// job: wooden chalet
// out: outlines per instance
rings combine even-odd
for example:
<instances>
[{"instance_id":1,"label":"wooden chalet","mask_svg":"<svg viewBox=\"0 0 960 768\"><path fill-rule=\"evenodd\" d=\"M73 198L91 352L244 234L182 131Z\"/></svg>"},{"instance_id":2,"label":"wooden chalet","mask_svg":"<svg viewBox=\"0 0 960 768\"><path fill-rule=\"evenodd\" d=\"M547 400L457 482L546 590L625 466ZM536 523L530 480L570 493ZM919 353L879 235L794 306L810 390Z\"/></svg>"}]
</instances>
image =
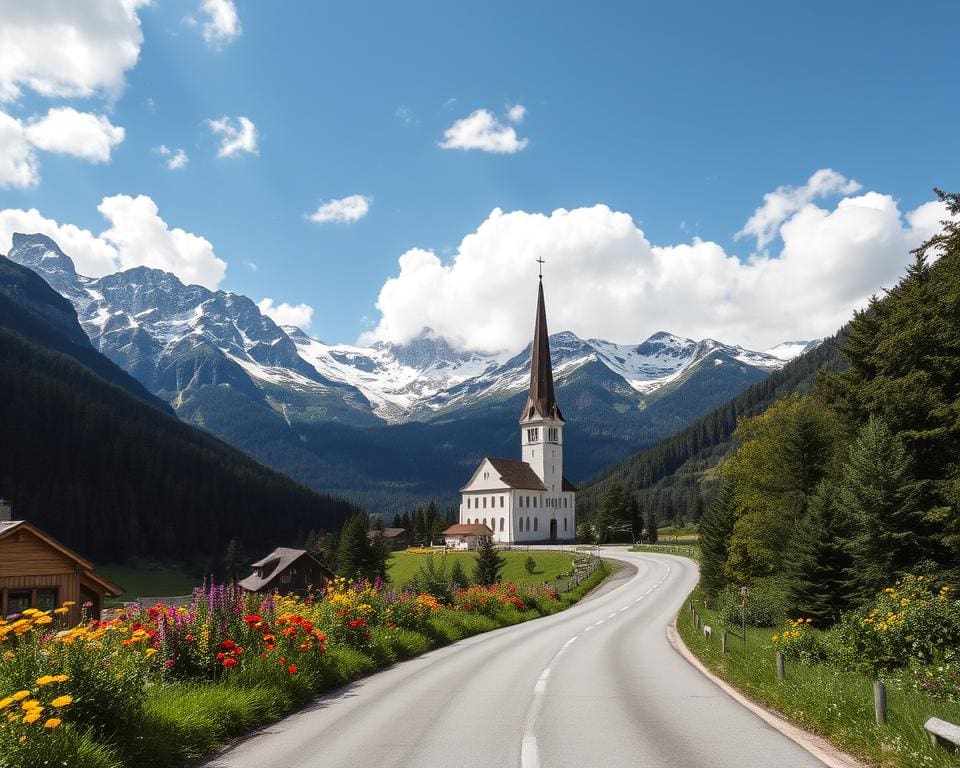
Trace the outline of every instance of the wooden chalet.
<instances>
[{"instance_id":1,"label":"wooden chalet","mask_svg":"<svg viewBox=\"0 0 960 768\"><path fill-rule=\"evenodd\" d=\"M259 593L274 592L284 595L293 593L302 595L312 589L323 589L334 577L334 573L318 559L305 550L280 547L262 559L253 564L253 573L238 583L246 591Z\"/></svg>"},{"instance_id":2,"label":"wooden chalet","mask_svg":"<svg viewBox=\"0 0 960 768\"><path fill-rule=\"evenodd\" d=\"M82 609L88 618L99 618L105 596L118 597L124 592L121 587L95 573L92 563L28 522L0 518L0 616L6 617L30 608L46 611L59 607L66 602L73 603L67 614L68 624L80 622ZM0 505L0 516L9 517L9 507Z\"/></svg>"},{"instance_id":3,"label":"wooden chalet","mask_svg":"<svg viewBox=\"0 0 960 768\"><path fill-rule=\"evenodd\" d=\"M405 528L399 527L388 527L381 530L371 529L368 533L368 537L373 541L377 536L381 536L391 551L396 551L406 549L409 544L409 537Z\"/></svg>"}]
</instances>

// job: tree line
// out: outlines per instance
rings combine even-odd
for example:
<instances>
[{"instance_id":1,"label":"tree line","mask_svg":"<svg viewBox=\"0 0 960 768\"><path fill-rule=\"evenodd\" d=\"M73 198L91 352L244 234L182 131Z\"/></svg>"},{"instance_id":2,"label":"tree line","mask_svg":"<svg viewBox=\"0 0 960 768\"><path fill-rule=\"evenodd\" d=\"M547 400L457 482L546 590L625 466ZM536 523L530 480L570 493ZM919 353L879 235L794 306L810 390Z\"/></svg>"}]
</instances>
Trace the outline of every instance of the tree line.
<instances>
[{"instance_id":1,"label":"tree line","mask_svg":"<svg viewBox=\"0 0 960 768\"><path fill-rule=\"evenodd\" d=\"M790 615L810 618L823 627L834 623L843 611L862 606L904 573L921 574L941 585L960 582L960 224L947 220L943 232L916 250L905 277L883 297L874 297L865 310L857 312L838 348L847 366L842 370L821 370L809 394L793 394L737 426L737 450L719 469L719 491L700 523L702 589L709 600L744 586L765 588L783 601ZM960 216L960 196L937 193L953 216Z\"/></svg>"}]
</instances>

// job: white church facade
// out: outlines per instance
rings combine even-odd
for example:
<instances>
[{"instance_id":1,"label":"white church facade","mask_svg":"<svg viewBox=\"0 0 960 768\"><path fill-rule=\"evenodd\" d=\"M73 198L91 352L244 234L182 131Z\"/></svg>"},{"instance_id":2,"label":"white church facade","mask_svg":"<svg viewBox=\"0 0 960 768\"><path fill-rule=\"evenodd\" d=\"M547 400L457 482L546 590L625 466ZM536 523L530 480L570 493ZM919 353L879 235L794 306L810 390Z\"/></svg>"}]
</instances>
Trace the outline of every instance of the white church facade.
<instances>
[{"instance_id":1,"label":"white church facade","mask_svg":"<svg viewBox=\"0 0 960 768\"><path fill-rule=\"evenodd\" d=\"M564 420L555 398L542 281L539 286L531 365L530 390L520 418L521 460L485 457L461 491L459 523L487 525L493 532L493 540L498 544L554 543L574 541L576 528L576 488L563 476L563 438Z\"/></svg>"}]
</instances>

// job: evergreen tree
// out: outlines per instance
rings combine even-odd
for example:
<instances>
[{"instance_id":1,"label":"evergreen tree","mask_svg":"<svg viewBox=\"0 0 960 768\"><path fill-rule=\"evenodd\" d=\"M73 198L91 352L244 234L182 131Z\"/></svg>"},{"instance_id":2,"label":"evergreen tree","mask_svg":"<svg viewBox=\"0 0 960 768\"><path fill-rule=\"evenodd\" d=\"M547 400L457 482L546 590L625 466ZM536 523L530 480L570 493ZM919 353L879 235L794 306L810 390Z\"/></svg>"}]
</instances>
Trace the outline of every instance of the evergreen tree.
<instances>
[{"instance_id":1,"label":"evergreen tree","mask_svg":"<svg viewBox=\"0 0 960 768\"><path fill-rule=\"evenodd\" d=\"M418 507L415 512L413 519L412 541L415 546L424 546L426 537L425 522L425 517L423 509Z\"/></svg>"},{"instance_id":2,"label":"evergreen tree","mask_svg":"<svg viewBox=\"0 0 960 768\"><path fill-rule=\"evenodd\" d=\"M734 522L734 484L729 480L722 480L719 493L700 521L699 534L699 541L701 552L700 581L703 592L709 599L715 599L726 585L725 569Z\"/></svg>"},{"instance_id":3,"label":"evergreen tree","mask_svg":"<svg viewBox=\"0 0 960 768\"><path fill-rule=\"evenodd\" d=\"M341 530L339 547L337 553L337 573L351 581L357 581L367 578L371 579L376 578L376 565L373 559L372 547L368 533L367 518L363 515L358 513L350 517Z\"/></svg>"},{"instance_id":4,"label":"evergreen tree","mask_svg":"<svg viewBox=\"0 0 960 768\"><path fill-rule=\"evenodd\" d=\"M478 545L474 575L474 579L479 586L490 586L500 581L500 573L505 563L504 559L496 549L491 538L482 537Z\"/></svg>"},{"instance_id":5,"label":"evergreen tree","mask_svg":"<svg viewBox=\"0 0 960 768\"><path fill-rule=\"evenodd\" d=\"M794 617L811 618L818 627L827 627L839 620L841 613L850 607L851 558L847 543L852 530L850 521L837 502L837 489L830 481L823 481L811 499L808 511L796 530L785 558L784 579L788 596L789 614Z\"/></svg>"},{"instance_id":6,"label":"evergreen tree","mask_svg":"<svg viewBox=\"0 0 960 768\"><path fill-rule=\"evenodd\" d=\"M455 590L462 590L470 587L470 580L465 572L460 558L454 560L450 575L450 583Z\"/></svg>"},{"instance_id":7,"label":"evergreen tree","mask_svg":"<svg viewBox=\"0 0 960 768\"><path fill-rule=\"evenodd\" d=\"M643 517L640 510L636 494L629 494L628 513L633 542L640 542L642 531L644 527Z\"/></svg>"},{"instance_id":8,"label":"evergreen tree","mask_svg":"<svg viewBox=\"0 0 960 768\"><path fill-rule=\"evenodd\" d=\"M923 512L918 505L920 486L911 473L911 461L901 440L893 434L883 419L872 417L861 429L850 450L849 458L843 470L839 496L840 510L854 522L854 533L849 543L852 562L853 589L858 602L865 603L898 577L916 566L931 548Z\"/></svg>"},{"instance_id":9,"label":"evergreen tree","mask_svg":"<svg viewBox=\"0 0 960 768\"><path fill-rule=\"evenodd\" d=\"M595 543L595 537L591 526L588 522L584 521L577 524L576 529L576 537L578 543L590 544Z\"/></svg>"},{"instance_id":10,"label":"evergreen tree","mask_svg":"<svg viewBox=\"0 0 960 768\"><path fill-rule=\"evenodd\" d=\"M648 511L646 520L647 540L649 544L656 544L658 541L658 526L659 526L657 514L655 508L651 507Z\"/></svg>"},{"instance_id":11,"label":"evergreen tree","mask_svg":"<svg viewBox=\"0 0 960 768\"><path fill-rule=\"evenodd\" d=\"M239 579L240 562L241 558L240 543L236 537L232 537L229 542L226 551L224 563L226 580L230 583L236 583Z\"/></svg>"},{"instance_id":12,"label":"evergreen tree","mask_svg":"<svg viewBox=\"0 0 960 768\"><path fill-rule=\"evenodd\" d=\"M594 524L598 540L602 543L608 541L610 529L620 529L629 525L630 507L630 495L621 482L614 480L608 484L599 509L594 518Z\"/></svg>"},{"instance_id":13,"label":"evergreen tree","mask_svg":"<svg viewBox=\"0 0 960 768\"><path fill-rule=\"evenodd\" d=\"M438 516L438 512L435 502L431 499L424 513L424 538L426 544L432 544L433 535L435 530Z\"/></svg>"},{"instance_id":14,"label":"evergreen tree","mask_svg":"<svg viewBox=\"0 0 960 768\"><path fill-rule=\"evenodd\" d=\"M395 528L399 528L403 527L402 519L400 513L395 513L391 526Z\"/></svg>"}]
</instances>

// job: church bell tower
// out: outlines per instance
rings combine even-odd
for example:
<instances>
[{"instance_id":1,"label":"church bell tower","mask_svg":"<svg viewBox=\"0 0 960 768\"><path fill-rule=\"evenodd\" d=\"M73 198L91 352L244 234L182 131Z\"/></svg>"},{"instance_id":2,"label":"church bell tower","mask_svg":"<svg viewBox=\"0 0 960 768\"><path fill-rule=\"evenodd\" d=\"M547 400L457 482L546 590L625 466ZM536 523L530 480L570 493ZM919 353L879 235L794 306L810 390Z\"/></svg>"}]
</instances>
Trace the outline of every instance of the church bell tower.
<instances>
[{"instance_id":1,"label":"church bell tower","mask_svg":"<svg viewBox=\"0 0 960 768\"><path fill-rule=\"evenodd\" d=\"M563 489L563 418L555 398L542 280L542 275L538 288L538 296L532 353L529 396L520 417L522 460L528 463L545 485L549 496L559 496Z\"/></svg>"}]
</instances>

